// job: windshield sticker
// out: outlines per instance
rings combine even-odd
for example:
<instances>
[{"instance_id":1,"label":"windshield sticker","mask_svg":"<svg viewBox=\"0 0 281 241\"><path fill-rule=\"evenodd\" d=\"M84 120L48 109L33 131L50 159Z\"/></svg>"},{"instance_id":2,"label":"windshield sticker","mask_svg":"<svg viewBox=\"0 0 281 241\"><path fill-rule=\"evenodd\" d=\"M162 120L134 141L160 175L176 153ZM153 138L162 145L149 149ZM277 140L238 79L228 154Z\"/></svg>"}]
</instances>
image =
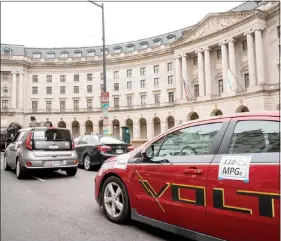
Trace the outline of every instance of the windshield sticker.
<instances>
[{"instance_id":1,"label":"windshield sticker","mask_svg":"<svg viewBox=\"0 0 281 241\"><path fill-rule=\"evenodd\" d=\"M222 156L220 163L219 168L218 180L228 179L233 180L240 180L245 182L249 182L249 172L250 164L252 156Z\"/></svg>"},{"instance_id":2,"label":"windshield sticker","mask_svg":"<svg viewBox=\"0 0 281 241\"><path fill-rule=\"evenodd\" d=\"M124 169L124 170L126 169L130 154L129 156L129 153L128 153L118 156L114 167L117 168Z\"/></svg>"}]
</instances>

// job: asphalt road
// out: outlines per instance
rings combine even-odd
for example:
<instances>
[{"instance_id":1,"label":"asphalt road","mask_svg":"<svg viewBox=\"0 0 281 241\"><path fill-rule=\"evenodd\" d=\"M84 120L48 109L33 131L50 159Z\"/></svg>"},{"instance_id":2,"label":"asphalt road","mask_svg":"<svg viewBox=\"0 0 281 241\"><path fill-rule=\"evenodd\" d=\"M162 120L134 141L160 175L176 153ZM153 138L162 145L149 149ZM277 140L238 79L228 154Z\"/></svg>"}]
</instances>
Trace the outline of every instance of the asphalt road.
<instances>
[{"instance_id":1,"label":"asphalt road","mask_svg":"<svg viewBox=\"0 0 281 241\"><path fill-rule=\"evenodd\" d=\"M96 203L94 199L94 180L96 173L95 171L88 172L80 168L75 177L67 177L64 172L55 172L51 174L37 173L34 176L24 180L17 180L14 171L7 172L3 170L3 153L1 153L1 241L91 241L164 241L162 240L185 241L182 237L176 236L143 224L132 222L127 225L119 225L109 222Z\"/></svg>"}]
</instances>

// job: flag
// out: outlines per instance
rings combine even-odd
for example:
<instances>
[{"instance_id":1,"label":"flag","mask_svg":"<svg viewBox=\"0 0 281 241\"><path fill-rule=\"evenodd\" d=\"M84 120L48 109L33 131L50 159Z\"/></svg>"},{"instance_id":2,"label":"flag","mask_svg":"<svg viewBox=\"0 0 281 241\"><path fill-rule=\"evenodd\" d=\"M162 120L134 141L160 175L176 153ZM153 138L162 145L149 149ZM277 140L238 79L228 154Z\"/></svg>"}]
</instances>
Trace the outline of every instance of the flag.
<instances>
[{"instance_id":1,"label":"flag","mask_svg":"<svg viewBox=\"0 0 281 241\"><path fill-rule=\"evenodd\" d=\"M186 82L183 77L182 81L183 79L184 90L186 98L187 102L188 100L188 87Z\"/></svg>"},{"instance_id":2,"label":"flag","mask_svg":"<svg viewBox=\"0 0 281 241\"><path fill-rule=\"evenodd\" d=\"M235 80L235 77L229 68L228 67L227 82L227 87L230 91L232 88L233 84Z\"/></svg>"}]
</instances>

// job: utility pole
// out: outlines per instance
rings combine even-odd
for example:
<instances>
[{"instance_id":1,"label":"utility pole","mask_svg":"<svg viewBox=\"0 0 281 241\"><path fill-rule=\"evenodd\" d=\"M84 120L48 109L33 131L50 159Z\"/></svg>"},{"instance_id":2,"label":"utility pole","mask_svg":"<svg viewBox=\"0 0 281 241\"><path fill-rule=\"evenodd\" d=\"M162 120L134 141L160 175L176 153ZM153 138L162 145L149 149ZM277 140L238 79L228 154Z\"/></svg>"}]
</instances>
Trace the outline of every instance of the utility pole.
<instances>
[{"instance_id":1,"label":"utility pole","mask_svg":"<svg viewBox=\"0 0 281 241\"><path fill-rule=\"evenodd\" d=\"M107 88L106 69L106 63L105 44L105 32L104 13L104 3L98 4L90 0L87 0L91 3L101 8L102 12L102 42L103 48L102 46L103 52L103 91L101 94L101 101L103 117L103 134L108 135L106 134L110 134L109 131L108 109L109 107L109 93L106 92Z\"/></svg>"}]
</instances>

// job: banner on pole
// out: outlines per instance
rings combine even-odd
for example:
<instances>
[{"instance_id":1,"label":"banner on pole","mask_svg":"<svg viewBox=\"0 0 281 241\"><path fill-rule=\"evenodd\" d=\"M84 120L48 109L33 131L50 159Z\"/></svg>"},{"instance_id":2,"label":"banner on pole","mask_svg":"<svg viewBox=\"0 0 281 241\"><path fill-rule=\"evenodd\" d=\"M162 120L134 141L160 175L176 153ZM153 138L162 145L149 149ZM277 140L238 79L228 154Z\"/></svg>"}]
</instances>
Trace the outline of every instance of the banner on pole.
<instances>
[{"instance_id":1,"label":"banner on pole","mask_svg":"<svg viewBox=\"0 0 281 241\"><path fill-rule=\"evenodd\" d=\"M109 92L102 92L101 95L101 103L109 103Z\"/></svg>"}]
</instances>

